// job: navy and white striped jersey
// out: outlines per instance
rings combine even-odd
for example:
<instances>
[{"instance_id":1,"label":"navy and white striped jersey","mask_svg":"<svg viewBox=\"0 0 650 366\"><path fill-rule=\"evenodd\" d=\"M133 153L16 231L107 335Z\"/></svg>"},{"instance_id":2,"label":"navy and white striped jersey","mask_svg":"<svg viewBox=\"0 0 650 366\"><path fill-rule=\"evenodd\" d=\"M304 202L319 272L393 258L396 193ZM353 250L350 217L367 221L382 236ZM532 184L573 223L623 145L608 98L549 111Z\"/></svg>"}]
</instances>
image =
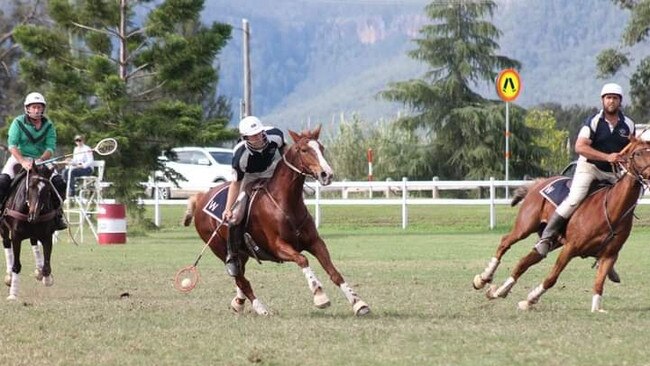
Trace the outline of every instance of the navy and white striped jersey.
<instances>
[{"instance_id":1,"label":"navy and white striped jersey","mask_svg":"<svg viewBox=\"0 0 650 366\"><path fill-rule=\"evenodd\" d=\"M282 131L274 127L267 126L265 129L268 141L267 147L260 151L251 150L247 145L244 139L235 146L232 163L233 171L233 180L240 181L246 176L250 178L271 178L278 161L282 158L282 151L286 143Z\"/></svg>"},{"instance_id":2,"label":"navy and white striped jersey","mask_svg":"<svg viewBox=\"0 0 650 366\"><path fill-rule=\"evenodd\" d=\"M588 138L592 142L590 146L596 150L605 153L609 153L620 152L629 142L629 137L635 135L635 125L632 119L629 118L619 111L617 124L613 127L605 120L602 109L596 114L586 119L579 133L579 137L583 137ZM611 172L612 168L611 164L607 162L588 159L584 156L580 156L580 161L587 161L593 164L602 171Z\"/></svg>"}]
</instances>

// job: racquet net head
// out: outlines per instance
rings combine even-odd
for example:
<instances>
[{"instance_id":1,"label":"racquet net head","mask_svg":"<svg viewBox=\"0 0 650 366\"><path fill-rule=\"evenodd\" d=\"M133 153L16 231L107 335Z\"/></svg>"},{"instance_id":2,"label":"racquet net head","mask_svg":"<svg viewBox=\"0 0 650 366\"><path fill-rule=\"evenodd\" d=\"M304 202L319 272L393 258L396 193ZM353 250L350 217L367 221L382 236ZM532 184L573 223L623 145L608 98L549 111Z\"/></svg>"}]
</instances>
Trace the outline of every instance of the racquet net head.
<instances>
[{"instance_id":1,"label":"racquet net head","mask_svg":"<svg viewBox=\"0 0 650 366\"><path fill-rule=\"evenodd\" d=\"M200 279L200 275L198 270L196 266L191 265L180 269L176 274L174 280L174 287L180 292L184 293L188 293L194 289L198 283Z\"/></svg>"},{"instance_id":2,"label":"racquet net head","mask_svg":"<svg viewBox=\"0 0 650 366\"><path fill-rule=\"evenodd\" d=\"M109 155L115 152L117 148L117 142L115 139L111 138L106 138L99 141L94 149L94 151L101 155L106 156L104 155Z\"/></svg>"}]
</instances>

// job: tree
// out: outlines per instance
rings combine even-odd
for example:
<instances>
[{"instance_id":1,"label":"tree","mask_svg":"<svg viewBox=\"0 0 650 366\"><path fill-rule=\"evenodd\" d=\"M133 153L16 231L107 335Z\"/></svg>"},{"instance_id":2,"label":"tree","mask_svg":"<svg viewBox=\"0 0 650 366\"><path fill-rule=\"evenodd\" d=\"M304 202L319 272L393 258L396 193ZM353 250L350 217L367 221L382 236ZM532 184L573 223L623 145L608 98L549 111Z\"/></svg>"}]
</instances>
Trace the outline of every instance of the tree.
<instances>
[{"instance_id":1,"label":"tree","mask_svg":"<svg viewBox=\"0 0 650 366\"><path fill-rule=\"evenodd\" d=\"M631 11L630 18L623 33L620 48L611 48L603 50L597 57L597 63L600 78L610 77L616 74L624 67L630 65L630 58L628 50L634 46L645 42L650 32L650 0L611 0L623 9ZM632 108L630 114L641 120L647 120L650 116L650 56L642 58L630 80L630 100Z\"/></svg>"},{"instance_id":2,"label":"tree","mask_svg":"<svg viewBox=\"0 0 650 366\"><path fill-rule=\"evenodd\" d=\"M161 167L156 157L164 150L183 143L208 144L235 138L235 132L227 128L229 117L228 105L214 94L218 77L214 63L216 57L231 36L231 26L219 23L201 24L200 17L204 0L165 0L147 13L139 26L137 14L146 10L141 5L152 2L147 0L97 0L87 1L49 0L48 12L54 23L51 27L24 25L15 28L14 36L26 55L20 62L20 76L32 88L44 91L48 98L48 112L57 125L59 135L67 142L78 132L86 134L90 142L109 136L118 139L119 151L109 158L107 174L114 183L112 189L117 200L131 203L142 191L137 182L145 181L149 173Z\"/></svg>"},{"instance_id":3,"label":"tree","mask_svg":"<svg viewBox=\"0 0 650 366\"><path fill-rule=\"evenodd\" d=\"M22 110L22 104L25 91L25 86L19 81L17 69L18 60L21 58L22 54L18 44L14 40L13 36L15 27L24 24L42 24L44 17L44 5L39 1L27 2L23 0L14 0L9 4L4 5L6 10L11 11L6 15L0 8L0 100L4 101L0 105L0 123L3 123L13 116L13 113L17 110Z\"/></svg>"},{"instance_id":4,"label":"tree","mask_svg":"<svg viewBox=\"0 0 650 366\"><path fill-rule=\"evenodd\" d=\"M568 141L569 135L568 131L557 128L557 124L552 111L534 109L528 111L525 120L525 124L532 129L536 129L540 131L540 135L536 140L537 145L546 149L549 152L543 156L541 160L541 166L544 168L547 175L559 174L567 165L570 161L570 156L571 146Z\"/></svg>"},{"instance_id":5,"label":"tree","mask_svg":"<svg viewBox=\"0 0 650 366\"><path fill-rule=\"evenodd\" d=\"M517 61L497 54L498 45L495 41L502 33L490 23L480 19L487 14L491 16L496 5L491 1L460 0L456 2L432 2L426 8L426 13L433 22L419 30L423 38L416 39L417 49L409 53L410 57L428 64L431 69L420 79L393 83L379 95L389 100L400 102L410 107L413 113L399 119L399 123L411 129L418 129L434 138L435 160L430 162L432 166L436 166L441 177L455 179L480 177L482 179L499 171L503 172L501 159L494 159L505 151L502 147L503 133L503 116L493 101L487 100L472 90L472 86L482 82L493 83L500 68L521 67ZM530 135L523 131L521 137Z\"/></svg>"}]
</instances>

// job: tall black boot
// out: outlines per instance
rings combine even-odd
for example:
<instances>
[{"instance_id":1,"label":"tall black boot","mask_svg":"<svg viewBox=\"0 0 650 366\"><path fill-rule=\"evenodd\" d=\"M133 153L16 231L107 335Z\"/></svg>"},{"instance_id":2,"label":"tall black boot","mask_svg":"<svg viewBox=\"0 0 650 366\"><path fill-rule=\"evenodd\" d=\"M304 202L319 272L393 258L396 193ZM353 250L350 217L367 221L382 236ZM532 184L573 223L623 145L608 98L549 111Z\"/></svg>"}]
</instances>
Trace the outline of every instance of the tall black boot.
<instances>
[{"instance_id":1,"label":"tall black boot","mask_svg":"<svg viewBox=\"0 0 650 366\"><path fill-rule=\"evenodd\" d=\"M54 186L61 199L59 201L59 197L53 197L53 206L57 211L54 220L55 230L64 230L68 228L68 227L63 217L62 203L66 198L66 184L60 175L54 175L51 179L52 183Z\"/></svg>"},{"instance_id":2,"label":"tall black boot","mask_svg":"<svg viewBox=\"0 0 650 366\"><path fill-rule=\"evenodd\" d=\"M563 231L568 220L562 216L555 212L551 217L548 222L542 234L541 240L547 240L554 241L561 233Z\"/></svg>"},{"instance_id":3,"label":"tall black boot","mask_svg":"<svg viewBox=\"0 0 650 366\"><path fill-rule=\"evenodd\" d=\"M228 234L227 246L226 267L227 272L230 276L235 277L241 275L241 266L239 258L239 250L241 246L242 241L243 231L242 225L238 225L230 224Z\"/></svg>"},{"instance_id":4,"label":"tall black boot","mask_svg":"<svg viewBox=\"0 0 650 366\"><path fill-rule=\"evenodd\" d=\"M11 177L7 174L0 174L0 206L2 206L7 197L8 196L11 185L11 181L12 181Z\"/></svg>"},{"instance_id":5,"label":"tall black boot","mask_svg":"<svg viewBox=\"0 0 650 366\"><path fill-rule=\"evenodd\" d=\"M538 252L540 254L545 257L555 241L564 229L568 220L556 212L551 216L543 232L540 239L535 246L535 248Z\"/></svg>"}]
</instances>

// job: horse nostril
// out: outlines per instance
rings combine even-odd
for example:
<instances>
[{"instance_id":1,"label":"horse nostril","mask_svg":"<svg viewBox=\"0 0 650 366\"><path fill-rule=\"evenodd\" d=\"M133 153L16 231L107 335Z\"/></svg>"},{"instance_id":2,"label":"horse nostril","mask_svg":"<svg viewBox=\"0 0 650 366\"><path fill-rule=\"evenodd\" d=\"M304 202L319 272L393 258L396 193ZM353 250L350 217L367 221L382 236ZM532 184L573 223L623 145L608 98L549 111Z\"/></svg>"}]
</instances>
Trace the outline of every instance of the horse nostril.
<instances>
[{"instance_id":1,"label":"horse nostril","mask_svg":"<svg viewBox=\"0 0 650 366\"><path fill-rule=\"evenodd\" d=\"M323 171L321 171L320 175L322 179L325 179L329 177L329 174L327 172Z\"/></svg>"}]
</instances>

